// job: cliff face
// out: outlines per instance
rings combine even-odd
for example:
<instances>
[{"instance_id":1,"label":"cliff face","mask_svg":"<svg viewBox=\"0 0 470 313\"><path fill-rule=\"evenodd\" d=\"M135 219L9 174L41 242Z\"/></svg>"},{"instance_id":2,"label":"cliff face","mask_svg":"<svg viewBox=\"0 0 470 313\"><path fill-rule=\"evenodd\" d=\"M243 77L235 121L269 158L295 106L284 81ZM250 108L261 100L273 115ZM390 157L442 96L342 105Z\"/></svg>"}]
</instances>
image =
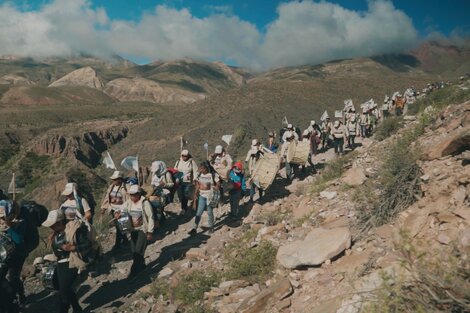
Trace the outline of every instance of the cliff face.
<instances>
[{"instance_id":1,"label":"cliff face","mask_svg":"<svg viewBox=\"0 0 470 313\"><path fill-rule=\"evenodd\" d=\"M129 131L128 126L116 126L114 127L85 132L79 135L74 136L60 135L46 136L41 139L33 146L31 150L38 155L61 156L73 161L78 161L90 167L95 167L100 164L101 154L113 145L125 138Z\"/></svg>"}]
</instances>

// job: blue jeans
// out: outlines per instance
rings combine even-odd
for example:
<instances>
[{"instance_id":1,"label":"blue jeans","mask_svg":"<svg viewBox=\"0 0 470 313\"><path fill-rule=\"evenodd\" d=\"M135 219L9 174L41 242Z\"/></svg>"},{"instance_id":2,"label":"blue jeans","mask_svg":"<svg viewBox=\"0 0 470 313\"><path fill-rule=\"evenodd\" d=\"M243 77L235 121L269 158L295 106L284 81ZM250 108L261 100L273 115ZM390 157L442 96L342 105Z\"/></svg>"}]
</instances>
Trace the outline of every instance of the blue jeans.
<instances>
[{"instance_id":1,"label":"blue jeans","mask_svg":"<svg viewBox=\"0 0 470 313\"><path fill-rule=\"evenodd\" d=\"M256 187L256 186L252 181L250 191L250 199L253 200L253 198L256 192L256 189L258 189L260 199L263 195L263 190L260 188Z\"/></svg>"},{"instance_id":2,"label":"blue jeans","mask_svg":"<svg viewBox=\"0 0 470 313\"><path fill-rule=\"evenodd\" d=\"M185 211L188 209L188 203L189 199L187 199L186 195L192 185L191 183L181 183L177 191L178 193L178 197L181 203L181 209Z\"/></svg>"},{"instance_id":3,"label":"blue jeans","mask_svg":"<svg viewBox=\"0 0 470 313\"><path fill-rule=\"evenodd\" d=\"M209 219L208 224L209 222L209 228L213 228L214 224L214 220L213 209L209 204L206 198L199 195L198 200L198 206L195 218L195 223L196 229L199 224L201 219L202 213L203 215L204 210L207 210Z\"/></svg>"},{"instance_id":4,"label":"blue jeans","mask_svg":"<svg viewBox=\"0 0 470 313\"><path fill-rule=\"evenodd\" d=\"M360 125L360 129L361 137L364 138L366 137L367 133L367 125Z\"/></svg>"}]
</instances>

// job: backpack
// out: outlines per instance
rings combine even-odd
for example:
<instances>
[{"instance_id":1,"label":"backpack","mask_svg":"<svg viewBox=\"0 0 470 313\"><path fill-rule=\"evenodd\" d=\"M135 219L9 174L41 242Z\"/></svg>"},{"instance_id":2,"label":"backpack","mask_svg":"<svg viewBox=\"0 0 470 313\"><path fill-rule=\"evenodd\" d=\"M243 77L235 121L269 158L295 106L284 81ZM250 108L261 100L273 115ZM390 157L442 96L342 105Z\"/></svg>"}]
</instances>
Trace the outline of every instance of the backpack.
<instances>
[{"instance_id":1,"label":"backpack","mask_svg":"<svg viewBox=\"0 0 470 313\"><path fill-rule=\"evenodd\" d=\"M27 227L24 236L24 241L26 249L28 253L32 252L40 243L40 238L39 234L38 229L47 218L48 212L47 208L39 204L34 201L23 201L21 204L21 208L24 217L27 223Z\"/></svg>"},{"instance_id":2,"label":"backpack","mask_svg":"<svg viewBox=\"0 0 470 313\"><path fill-rule=\"evenodd\" d=\"M89 248L85 250L81 250L76 252L76 253L80 260L86 264L90 264L98 260L101 254L101 248L95 228L89 223L85 221L81 220L75 220L67 224L73 223L81 223L77 229L76 233L81 230L86 232L86 236L88 240L89 240L91 244ZM77 244L81 244L78 241ZM75 239L76 242L76 236Z\"/></svg>"},{"instance_id":3,"label":"backpack","mask_svg":"<svg viewBox=\"0 0 470 313\"><path fill-rule=\"evenodd\" d=\"M167 167L167 171L171 173L171 176L174 184L175 184L173 188L171 189L177 189L181 180L182 173L180 172L175 168L171 167Z\"/></svg>"}]
</instances>

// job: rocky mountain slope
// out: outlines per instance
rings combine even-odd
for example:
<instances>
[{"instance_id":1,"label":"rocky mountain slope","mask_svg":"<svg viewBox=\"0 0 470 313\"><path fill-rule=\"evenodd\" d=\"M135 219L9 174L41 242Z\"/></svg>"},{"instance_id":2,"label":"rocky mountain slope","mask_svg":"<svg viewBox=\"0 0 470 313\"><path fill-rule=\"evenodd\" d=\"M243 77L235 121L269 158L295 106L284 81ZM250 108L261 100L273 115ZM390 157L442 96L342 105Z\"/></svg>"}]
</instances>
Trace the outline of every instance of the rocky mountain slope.
<instances>
[{"instance_id":1,"label":"rocky mountain slope","mask_svg":"<svg viewBox=\"0 0 470 313\"><path fill-rule=\"evenodd\" d=\"M428 100L419 101L411 111L417 115L405 116L402 127L383 141L367 138L359 140L360 147L338 159L331 150L316 156L315 162L320 170L318 175L302 174L291 183L286 183L283 171L259 204L245 203L243 217L237 221L228 218L229 206L225 204L216 210L216 232L209 236L203 229L193 236L187 234L193 223L188 217L177 216L178 207L175 203L168 207L169 219L158 233L162 238L148 247L146 258L148 266L144 274L131 281L125 279L130 266L130 257L125 251L113 256L107 253L98 276L83 282L79 291L82 303L91 311L108 312L336 312L387 312L391 310L401 312L430 311L443 312L468 310L470 303L468 276L470 244L470 162L468 133L470 128L470 107L467 84L439 92ZM37 283L37 278L31 276L27 281L31 302L26 312L36 312L50 306L50 299ZM113 235L104 229L102 241L107 252ZM204 215L202 226L207 221Z\"/></svg>"},{"instance_id":2,"label":"rocky mountain slope","mask_svg":"<svg viewBox=\"0 0 470 313\"><path fill-rule=\"evenodd\" d=\"M98 77L94 69L88 66L76 70L55 81L49 85L49 87L70 86L84 86L92 88L99 89L97 90L103 89L104 85L103 81Z\"/></svg>"}]
</instances>

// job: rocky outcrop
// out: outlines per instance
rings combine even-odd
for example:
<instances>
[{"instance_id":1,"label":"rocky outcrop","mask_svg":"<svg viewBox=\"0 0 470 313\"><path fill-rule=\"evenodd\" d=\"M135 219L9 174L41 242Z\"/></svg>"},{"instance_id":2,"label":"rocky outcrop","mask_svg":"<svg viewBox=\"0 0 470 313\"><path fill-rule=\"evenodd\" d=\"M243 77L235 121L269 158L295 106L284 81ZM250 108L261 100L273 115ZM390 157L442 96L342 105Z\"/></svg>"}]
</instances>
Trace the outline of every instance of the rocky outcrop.
<instances>
[{"instance_id":1,"label":"rocky outcrop","mask_svg":"<svg viewBox=\"0 0 470 313\"><path fill-rule=\"evenodd\" d=\"M131 79L127 78L120 78L111 81L107 84L104 91L109 95L122 101L144 101L156 103L166 103L170 102L191 103L205 98L205 95L200 93L195 93L176 88L165 87L156 82L155 81L143 78L135 78Z\"/></svg>"},{"instance_id":2,"label":"rocky outcrop","mask_svg":"<svg viewBox=\"0 0 470 313\"><path fill-rule=\"evenodd\" d=\"M324 229L318 228L311 231L303 241L296 241L280 247L277 254L277 259L280 264L286 268L292 269L304 266L316 266L338 255L342 252L350 247L351 243L351 235L348 228Z\"/></svg>"},{"instance_id":3,"label":"rocky outcrop","mask_svg":"<svg viewBox=\"0 0 470 313\"><path fill-rule=\"evenodd\" d=\"M49 87L70 86L83 86L98 89L100 90L103 89L104 85L103 81L98 77L94 69L90 67L85 67L76 70L55 81L49 85Z\"/></svg>"},{"instance_id":4,"label":"rocky outcrop","mask_svg":"<svg viewBox=\"0 0 470 313\"><path fill-rule=\"evenodd\" d=\"M12 74L8 74L1 77L0 78L0 84L19 85L32 85L35 83L26 78L18 75Z\"/></svg>"},{"instance_id":5,"label":"rocky outcrop","mask_svg":"<svg viewBox=\"0 0 470 313\"><path fill-rule=\"evenodd\" d=\"M342 182L350 186L357 186L361 185L365 182L367 178L363 169L358 167L354 167L350 169L343 175Z\"/></svg>"},{"instance_id":6,"label":"rocky outcrop","mask_svg":"<svg viewBox=\"0 0 470 313\"><path fill-rule=\"evenodd\" d=\"M455 155L463 152L470 149L470 126L463 129L453 132L436 144L428 148L425 157L427 160L431 160L450 155Z\"/></svg>"},{"instance_id":7,"label":"rocky outcrop","mask_svg":"<svg viewBox=\"0 0 470 313\"><path fill-rule=\"evenodd\" d=\"M99 163L101 158L101 154L113 145L125 138L129 132L129 128L127 126L113 127L86 132L79 135L71 136L57 134L52 136L46 136L39 140L31 149L35 153L39 155L61 156L69 159L78 161L90 167L96 167Z\"/></svg>"}]
</instances>

